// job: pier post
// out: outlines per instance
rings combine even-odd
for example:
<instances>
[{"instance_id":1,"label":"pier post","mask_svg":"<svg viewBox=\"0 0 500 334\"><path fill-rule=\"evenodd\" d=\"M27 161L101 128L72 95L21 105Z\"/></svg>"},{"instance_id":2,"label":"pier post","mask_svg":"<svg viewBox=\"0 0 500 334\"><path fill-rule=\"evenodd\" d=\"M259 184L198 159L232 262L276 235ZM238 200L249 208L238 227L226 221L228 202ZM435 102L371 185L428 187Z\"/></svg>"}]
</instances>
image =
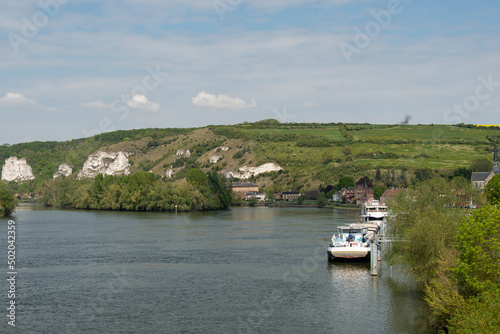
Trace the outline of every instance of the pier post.
<instances>
[{"instance_id":1,"label":"pier post","mask_svg":"<svg viewBox=\"0 0 500 334\"><path fill-rule=\"evenodd\" d=\"M374 276L378 276L378 247L376 242L373 242L371 245L370 257L371 267L371 275Z\"/></svg>"}]
</instances>

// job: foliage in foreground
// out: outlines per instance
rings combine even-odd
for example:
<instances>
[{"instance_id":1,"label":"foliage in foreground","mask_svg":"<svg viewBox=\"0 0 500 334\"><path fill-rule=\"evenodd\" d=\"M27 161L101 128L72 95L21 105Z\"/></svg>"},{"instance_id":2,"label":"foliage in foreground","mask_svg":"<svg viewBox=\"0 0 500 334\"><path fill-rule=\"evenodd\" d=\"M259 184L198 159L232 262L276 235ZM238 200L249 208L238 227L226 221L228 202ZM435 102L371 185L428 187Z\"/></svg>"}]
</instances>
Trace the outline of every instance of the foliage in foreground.
<instances>
[{"instance_id":1,"label":"foliage in foreground","mask_svg":"<svg viewBox=\"0 0 500 334\"><path fill-rule=\"evenodd\" d=\"M463 209L456 209L468 205L471 199L479 200L471 184L460 178L456 178L451 182L441 178L437 178L425 182L414 188L400 194L391 207L393 215L389 222L389 232L396 241L392 244L387 256L389 263L396 264L403 264L407 270L417 278L420 282L429 283L436 273L444 254L449 253L452 248L460 220L464 218L467 212Z\"/></svg>"},{"instance_id":2,"label":"foliage in foreground","mask_svg":"<svg viewBox=\"0 0 500 334\"><path fill-rule=\"evenodd\" d=\"M499 333L500 329L500 291L492 291L470 299L460 308L458 313L449 321L448 333L457 334L468 334L472 333L493 334Z\"/></svg>"},{"instance_id":3,"label":"foliage in foreground","mask_svg":"<svg viewBox=\"0 0 500 334\"><path fill-rule=\"evenodd\" d=\"M389 262L404 264L407 270L417 278L423 285L433 325L450 333L500 333L499 309L500 301L500 211L497 207L489 205L474 211L472 216L468 216L469 212L464 209L470 199L475 198L475 203L482 203L468 183L459 181L449 182L442 180L430 180L399 196L392 208L395 218L390 220L390 232L398 241L394 243L388 255Z\"/></svg>"},{"instance_id":4,"label":"foliage in foreground","mask_svg":"<svg viewBox=\"0 0 500 334\"><path fill-rule=\"evenodd\" d=\"M161 180L157 180L153 174L145 172L135 174L128 176L107 176L99 175L93 180L80 180L62 179L46 181L40 186L38 190L45 205L61 208L67 208L101 210L146 211L175 211L176 205L178 211L206 210L227 209L231 203L232 190L223 178L213 172L207 175L200 171L203 175L197 172L192 172L188 182L178 185Z\"/></svg>"},{"instance_id":5,"label":"foliage in foreground","mask_svg":"<svg viewBox=\"0 0 500 334\"><path fill-rule=\"evenodd\" d=\"M492 205L500 205L500 175L495 175L488 183L485 188L485 193L488 200Z\"/></svg>"},{"instance_id":6,"label":"foliage in foreground","mask_svg":"<svg viewBox=\"0 0 500 334\"><path fill-rule=\"evenodd\" d=\"M11 190L2 182L0 182L0 216L10 216L14 211L18 203L18 201L15 197Z\"/></svg>"}]
</instances>

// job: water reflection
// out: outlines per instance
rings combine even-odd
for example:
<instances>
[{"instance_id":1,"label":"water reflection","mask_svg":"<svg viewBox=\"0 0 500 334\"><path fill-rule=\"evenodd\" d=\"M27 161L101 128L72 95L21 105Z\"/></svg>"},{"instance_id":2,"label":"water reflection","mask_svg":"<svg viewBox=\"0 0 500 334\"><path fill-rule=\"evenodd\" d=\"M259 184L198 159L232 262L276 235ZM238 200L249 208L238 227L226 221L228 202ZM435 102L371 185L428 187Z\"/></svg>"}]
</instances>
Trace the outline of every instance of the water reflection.
<instances>
[{"instance_id":1,"label":"water reflection","mask_svg":"<svg viewBox=\"0 0 500 334\"><path fill-rule=\"evenodd\" d=\"M418 285L413 279L402 274L397 270L391 268L382 263L379 276L371 276L369 263L329 263L328 268L330 275L330 288L328 292L331 305L331 311L337 317L343 319L348 333L360 331L364 332L427 333L436 333L433 329L428 326L427 308L423 298L421 290ZM360 309L366 311L360 313Z\"/></svg>"}]
</instances>

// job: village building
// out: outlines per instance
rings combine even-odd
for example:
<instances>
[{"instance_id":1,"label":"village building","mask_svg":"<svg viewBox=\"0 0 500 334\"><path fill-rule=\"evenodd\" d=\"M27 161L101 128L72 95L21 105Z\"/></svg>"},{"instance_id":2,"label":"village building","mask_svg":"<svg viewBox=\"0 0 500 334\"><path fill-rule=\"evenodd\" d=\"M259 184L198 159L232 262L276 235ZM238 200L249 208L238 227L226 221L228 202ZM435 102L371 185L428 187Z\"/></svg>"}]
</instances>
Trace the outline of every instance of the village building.
<instances>
[{"instance_id":1,"label":"village building","mask_svg":"<svg viewBox=\"0 0 500 334\"><path fill-rule=\"evenodd\" d=\"M484 189L487 184L493 177L493 176L498 175L500 174L500 169L498 164L497 143L495 139L494 153L493 166L492 171L488 172L473 172L472 175L471 180L474 187L478 189Z\"/></svg>"},{"instance_id":2,"label":"village building","mask_svg":"<svg viewBox=\"0 0 500 334\"><path fill-rule=\"evenodd\" d=\"M356 182L355 187L349 188L343 188L340 193L342 199L345 199L346 203L360 202L364 202L374 198L374 190L372 181L366 176L361 178Z\"/></svg>"},{"instance_id":3,"label":"village building","mask_svg":"<svg viewBox=\"0 0 500 334\"><path fill-rule=\"evenodd\" d=\"M332 197L332 201L337 202L342 202L342 195L341 191L338 191L334 193Z\"/></svg>"},{"instance_id":4,"label":"village building","mask_svg":"<svg viewBox=\"0 0 500 334\"><path fill-rule=\"evenodd\" d=\"M248 193L258 193L259 186L255 184L247 182L236 182L232 183L232 189L234 193L238 193L242 195L244 195Z\"/></svg>"},{"instance_id":5,"label":"village building","mask_svg":"<svg viewBox=\"0 0 500 334\"><path fill-rule=\"evenodd\" d=\"M353 202L355 198L355 194L356 188L352 187L348 187L350 188L342 188L341 193L343 199L345 199L346 203L351 203Z\"/></svg>"},{"instance_id":6,"label":"village building","mask_svg":"<svg viewBox=\"0 0 500 334\"><path fill-rule=\"evenodd\" d=\"M300 197L300 193L296 191L286 191L281 194L281 199L284 201L296 201Z\"/></svg>"},{"instance_id":7,"label":"village building","mask_svg":"<svg viewBox=\"0 0 500 334\"><path fill-rule=\"evenodd\" d=\"M267 195L265 193L250 192L243 194L243 200L248 200L252 198L256 198L259 201L264 201L267 199Z\"/></svg>"},{"instance_id":8,"label":"village building","mask_svg":"<svg viewBox=\"0 0 500 334\"><path fill-rule=\"evenodd\" d=\"M405 188L399 188L395 187L397 188L393 188L385 190L385 191L380 198L380 203L386 204L387 205L397 197L401 191L405 190Z\"/></svg>"},{"instance_id":9,"label":"village building","mask_svg":"<svg viewBox=\"0 0 500 334\"><path fill-rule=\"evenodd\" d=\"M301 196L300 192L294 191L286 191L282 192L276 192L273 194L275 198L275 200L282 201L296 201Z\"/></svg>"}]
</instances>

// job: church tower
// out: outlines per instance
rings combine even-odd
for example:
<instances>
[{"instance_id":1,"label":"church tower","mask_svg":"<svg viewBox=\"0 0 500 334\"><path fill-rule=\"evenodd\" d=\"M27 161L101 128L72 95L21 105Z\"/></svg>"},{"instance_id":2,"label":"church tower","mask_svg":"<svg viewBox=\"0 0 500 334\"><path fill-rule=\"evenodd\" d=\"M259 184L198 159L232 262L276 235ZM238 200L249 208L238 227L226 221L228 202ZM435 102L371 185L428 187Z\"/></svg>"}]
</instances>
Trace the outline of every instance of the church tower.
<instances>
[{"instance_id":1,"label":"church tower","mask_svg":"<svg viewBox=\"0 0 500 334\"><path fill-rule=\"evenodd\" d=\"M497 145L497 143L495 139L494 155L493 168L493 172L496 174L500 174L500 169L498 163Z\"/></svg>"}]
</instances>

